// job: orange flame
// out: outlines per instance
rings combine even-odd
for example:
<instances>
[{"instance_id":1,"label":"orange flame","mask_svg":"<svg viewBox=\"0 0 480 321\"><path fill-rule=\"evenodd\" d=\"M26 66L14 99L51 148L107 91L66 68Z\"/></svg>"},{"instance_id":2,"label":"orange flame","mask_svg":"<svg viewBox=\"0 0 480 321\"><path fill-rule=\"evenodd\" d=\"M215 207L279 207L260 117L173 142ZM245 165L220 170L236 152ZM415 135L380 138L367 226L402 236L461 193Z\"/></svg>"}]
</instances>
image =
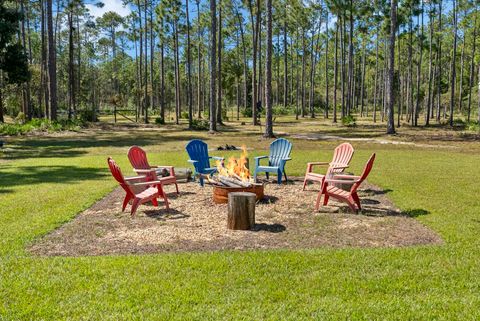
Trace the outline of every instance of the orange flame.
<instances>
[{"instance_id":1,"label":"orange flame","mask_svg":"<svg viewBox=\"0 0 480 321\"><path fill-rule=\"evenodd\" d=\"M249 169L247 167L248 161L248 157L247 159L248 154L245 146L241 146L242 153L239 159L232 157L229 158L227 163L223 164L219 161L216 162L217 169L220 176L233 177L245 182L250 182L251 180Z\"/></svg>"}]
</instances>

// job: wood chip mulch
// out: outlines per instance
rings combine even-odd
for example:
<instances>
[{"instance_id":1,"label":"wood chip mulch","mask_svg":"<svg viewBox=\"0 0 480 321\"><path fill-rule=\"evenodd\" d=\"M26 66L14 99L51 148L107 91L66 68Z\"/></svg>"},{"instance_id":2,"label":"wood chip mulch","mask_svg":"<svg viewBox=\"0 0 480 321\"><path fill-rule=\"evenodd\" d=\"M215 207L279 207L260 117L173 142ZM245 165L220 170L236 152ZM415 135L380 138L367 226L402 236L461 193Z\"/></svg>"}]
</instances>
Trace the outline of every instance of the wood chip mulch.
<instances>
[{"instance_id":1,"label":"wood chip mulch","mask_svg":"<svg viewBox=\"0 0 480 321\"><path fill-rule=\"evenodd\" d=\"M442 240L437 234L414 219L402 213L392 203L381 189L368 183L363 184L360 194L364 209L360 215L352 214L345 205L332 201L318 212L314 212L314 205L318 190L318 185L314 184L308 186L306 191L302 191L301 179L296 178L281 186L269 183L265 187L266 198L256 205L256 227L250 231L235 231L226 229L227 204L217 205L212 202L212 188L208 186L204 188L193 182L180 184L180 195L175 195L173 186L167 186L167 191L171 208L168 212L160 201L160 207L156 208L149 204L140 206L136 216L130 217L128 206L126 212L120 212L124 193L119 187L72 220L39 240L28 249L32 254L44 256L89 256L94 255L202 251L261 249L298 249L324 247L394 247L434 244L442 244Z\"/></svg>"}]
</instances>

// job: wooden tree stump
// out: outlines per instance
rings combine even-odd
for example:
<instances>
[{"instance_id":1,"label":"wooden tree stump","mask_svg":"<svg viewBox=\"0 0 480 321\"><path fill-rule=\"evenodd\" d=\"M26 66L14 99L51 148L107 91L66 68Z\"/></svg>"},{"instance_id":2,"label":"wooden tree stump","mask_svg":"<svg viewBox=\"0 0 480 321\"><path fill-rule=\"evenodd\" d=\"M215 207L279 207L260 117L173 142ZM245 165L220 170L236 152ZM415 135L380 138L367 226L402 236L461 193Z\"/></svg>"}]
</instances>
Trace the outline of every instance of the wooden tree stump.
<instances>
[{"instance_id":1,"label":"wooden tree stump","mask_svg":"<svg viewBox=\"0 0 480 321\"><path fill-rule=\"evenodd\" d=\"M232 192L228 194L228 211L227 228L235 230L248 230L254 227L255 223L255 212L256 194L247 192Z\"/></svg>"}]
</instances>

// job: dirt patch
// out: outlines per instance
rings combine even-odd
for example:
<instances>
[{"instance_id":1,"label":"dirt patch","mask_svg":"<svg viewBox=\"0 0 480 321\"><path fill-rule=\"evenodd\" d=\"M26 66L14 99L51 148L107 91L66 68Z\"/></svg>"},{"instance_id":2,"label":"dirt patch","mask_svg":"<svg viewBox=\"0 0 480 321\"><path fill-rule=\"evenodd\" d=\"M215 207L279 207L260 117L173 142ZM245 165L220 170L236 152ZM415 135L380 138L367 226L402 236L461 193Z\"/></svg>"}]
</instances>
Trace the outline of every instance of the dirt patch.
<instances>
[{"instance_id":1,"label":"dirt patch","mask_svg":"<svg viewBox=\"0 0 480 321\"><path fill-rule=\"evenodd\" d=\"M366 183L360 193L364 209L361 215L352 214L345 205L333 202L316 213L313 209L318 190L318 185L309 185L307 191L302 192L300 179L295 179L286 185L267 184L265 188L266 199L258 203L256 209L256 227L251 231L231 231L226 228L227 205L217 205L212 202L212 187L201 188L197 183L180 184L180 196L173 193L173 188L169 185L170 212L161 205L158 209L150 205L142 205L133 219L127 212L122 213L120 209L124 193L119 187L73 220L42 238L28 250L35 255L58 256L73 256L142 253L190 251L211 251L232 249L311 248L326 246L337 247L393 247L443 243L438 235L415 220L401 213L387 197L386 192L373 185Z\"/></svg>"}]
</instances>

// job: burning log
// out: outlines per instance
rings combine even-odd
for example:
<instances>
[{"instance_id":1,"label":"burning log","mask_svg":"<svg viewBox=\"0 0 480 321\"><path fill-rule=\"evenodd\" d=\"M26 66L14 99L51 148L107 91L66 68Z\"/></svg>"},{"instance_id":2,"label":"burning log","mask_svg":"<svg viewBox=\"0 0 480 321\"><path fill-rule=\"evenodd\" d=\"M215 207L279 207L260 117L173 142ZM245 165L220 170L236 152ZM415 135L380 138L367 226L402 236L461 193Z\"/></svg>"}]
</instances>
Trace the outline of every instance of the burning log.
<instances>
[{"instance_id":1,"label":"burning log","mask_svg":"<svg viewBox=\"0 0 480 321\"><path fill-rule=\"evenodd\" d=\"M228 187L247 187L240 184L244 183L240 181L235 179L223 176L219 176L218 178L221 183Z\"/></svg>"}]
</instances>

